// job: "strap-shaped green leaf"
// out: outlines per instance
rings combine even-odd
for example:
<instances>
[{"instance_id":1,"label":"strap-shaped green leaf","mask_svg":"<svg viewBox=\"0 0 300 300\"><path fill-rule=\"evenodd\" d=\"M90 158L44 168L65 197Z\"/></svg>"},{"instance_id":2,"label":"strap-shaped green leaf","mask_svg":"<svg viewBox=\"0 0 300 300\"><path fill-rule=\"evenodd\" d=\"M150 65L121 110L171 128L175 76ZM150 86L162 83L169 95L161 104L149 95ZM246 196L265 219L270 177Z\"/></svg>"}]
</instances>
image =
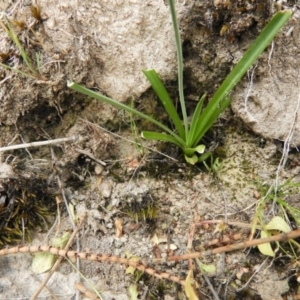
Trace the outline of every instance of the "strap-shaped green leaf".
<instances>
[{"instance_id":1,"label":"strap-shaped green leaf","mask_svg":"<svg viewBox=\"0 0 300 300\"><path fill-rule=\"evenodd\" d=\"M156 132L146 131L142 131L141 136L146 139L151 140L157 140L166 142L170 142L177 145L178 146L183 149L186 146L184 145L179 143L177 139L176 139L172 136L165 134Z\"/></svg>"},{"instance_id":2,"label":"strap-shaped green leaf","mask_svg":"<svg viewBox=\"0 0 300 300\"><path fill-rule=\"evenodd\" d=\"M198 123L196 123L196 128L193 136L192 137L192 147L195 147L199 142L207 131L211 128L213 124L218 118L223 111L229 106L231 101L229 97L227 97L221 101L215 110L210 116L210 117L205 124L203 120L206 120L205 116L210 112L207 107L204 109L198 120Z\"/></svg>"},{"instance_id":3,"label":"strap-shaped green leaf","mask_svg":"<svg viewBox=\"0 0 300 300\"><path fill-rule=\"evenodd\" d=\"M151 84L157 95L161 101L165 108L168 114L172 120L178 132L179 136L183 139L185 139L185 133L184 128L174 105L164 85L155 70L143 70L144 75L145 75Z\"/></svg>"},{"instance_id":4,"label":"strap-shaped green leaf","mask_svg":"<svg viewBox=\"0 0 300 300\"><path fill-rule=\"evenodd\" d=\"M183 61L182 48L182 44L180 34L179 26L176 13L175 7L174 0L169 0L169 5L172 21L173 26L176 45L177 56L178 78L178 87L179 97L182 115L183 117L183 122L185 133L186 138L187 138L189 130L188 125L188 121L185 103L184 97L183 76Z\"/></svg>"},{"instance_id":5,"label":"strap-shaped green leaf","mask_svg":"<svg viewBox=\"0 0 300 300\"><path fill-rule=\"evenodd\" d=\"M257 246L260 252L265 255L268 256L274 257L275 255L275 254L272 248L270 243L263 243L265 244L261 244ZM269 232L265 231L261 231L261 238L265 238L271 236L271 234Z\"/></svg>"},{"instance_id":6,"label":"strap-shaped green leaf","mask_svg":"<svg viewBox=\"0 0 300 300\"><path fill-rule=\"evenodd\" d=\"M207 106L203 112L203 114L201 117L201 124L198 124L199 131L196 135L197 139L202 136L204 130L200 131L202 126L208 126L215 117L211 117L217 112L218 107L223 99L228 96L228 94L239 81L245 73L255 61L262 52L271 42L275 36L282 27L292 15L292 11L289 10L276 13L275 15L262 31L251 46L246 52L242 58L239 62L233 69L223 82L214 95L212 99ZM197 141L194 142L197 144Z\"/></svg>"},{"instance_id":7,"label":"strap-shaped green leaf","mask_svg":"<svg viewBox=\"0 0 300 300\"><path fill-rule=\"evenodd\" d=\"M199 101L193 114L191 123L190 128L187 139L187 144L189 147L193 146L194 139L197 128L197 126L200 122L200 117L203 105L206 95L207 94L204 94Z\"/></svg>"},{"instance_id":8,"label":"strap-shaped green leaf","mask_svg":"<svg viewBox=\"0 0 300 300\"><path fill-rule=\"evenodd\" d=\"M109 104L119 109L122 109L128 112L139 116L140 117L149 121L161 128L168 133L174 137L179 143L184 144L185 144L184 140L179 136L167 127L160 122L145 114L144 114L137 110L131 107L117 101L113 99L100 94L93 91L73 82L69 81L67 83L68 87L83 94Z\"/></svg>"}]
</instances>

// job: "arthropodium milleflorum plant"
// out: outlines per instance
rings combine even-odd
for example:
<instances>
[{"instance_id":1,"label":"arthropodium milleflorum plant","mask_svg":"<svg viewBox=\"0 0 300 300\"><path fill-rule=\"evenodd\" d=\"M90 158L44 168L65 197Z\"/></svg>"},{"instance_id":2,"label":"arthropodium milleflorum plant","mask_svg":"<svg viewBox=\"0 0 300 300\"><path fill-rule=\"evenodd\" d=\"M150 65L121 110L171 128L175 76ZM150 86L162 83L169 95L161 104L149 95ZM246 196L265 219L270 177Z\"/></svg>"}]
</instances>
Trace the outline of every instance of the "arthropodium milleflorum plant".
<instances>
[{"instance_id":1,"label":"arthropodium milleflorum plant","mask_svg":"<svg viewBox=\"0 0 300 300\"><path fill-rule=\"evenodd\" d=\"M68 82L68 87L89 96L110 104L118 108L139 116L153 123L162 129L165 133L142 131L142 137L149 139L170 142L181 148L184 153L186 161L193 164L206 158L208 154L204 152L206 146L199 144L204 135L210 128L220 115L230 104L229 93L262 52L270 43L281 28L291 16L292 11L284 11L276 13L251 46L223 82L205 108L203 108L205 93L201 98L195 110L190 125L188 121L183 92L183 67L181 43L179 29L173 0L169 0L171 14L175 35L178 63L178 78L179 96L183 120L182 122L170 97L164 85L155 70L144 70L143 72L151 84L173 122L176 129L176 133L160 122L132 108L110 98L94 92L73 82ZM202 154L199 158L198 154Z\"/></svg>"}]
</instances>

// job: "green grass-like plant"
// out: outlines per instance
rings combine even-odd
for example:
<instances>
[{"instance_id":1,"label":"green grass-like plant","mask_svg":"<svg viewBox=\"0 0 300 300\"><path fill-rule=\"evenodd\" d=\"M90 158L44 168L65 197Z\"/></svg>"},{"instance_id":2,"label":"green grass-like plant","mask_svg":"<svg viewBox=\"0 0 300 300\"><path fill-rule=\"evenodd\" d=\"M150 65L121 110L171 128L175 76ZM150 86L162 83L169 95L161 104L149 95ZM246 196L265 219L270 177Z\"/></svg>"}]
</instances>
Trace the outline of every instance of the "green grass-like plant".
<instances>
[{"instance_id":1,"label":"green grass-like plant","mask_svg":"<svg viewBox=\"0 0 300 300\"><path fill-rule=\"evenodd\" d=\"M288 198L298 195L300 185L300 181L294 181L294 178L290 178L283 183L277 186L273 185L264 184L259 181L257 183L259 192L264 195L258 203L257 205L255 221L253 225L254 228L258 222L262 226L261 237L267 237L277 233L278 231L287 233L291 231L291 227L287 224L290 223L289 217L292 217L293 220L299 227L300 223L300 210L288 203ZM272 203L278 207L278 211L276 211L276 215L266 225L264 221L264 214L265 208L268 203ZM290 247L285 248L278 243L278 245L283 252L294 259L298 257L296 255L287 254L287 252L293 253L293 244L299 250L299 244L295 240L291 240L289 244ZM264 255L275 256L275 254L269 242L258 246L259 251Z\"/></svg>"},{"instance_id":2,"label":"green grass-like plant","mask_svg":"<svg viewBox=\"0 0 300 300\"><path fill-rule=\"evenodd\" d=\"M276 189L274 185L261 184L258 180L257 185L260 194L264 195L260 201L258 205L257 212L257 216L261 224L263 224L263 212L264 208L268 203L273 202L273 206L274 204L278 205L282 217L286 217L286 211L294 220L300 227L300 210L288 203L290 201L287 201L288 197L297 195L299 193L300 185L300 181L294 181L293 177L276 187Z\"/></svg>"},{"instance_id":3,"label":"green grass-like plant","mask_svg":"<svg viewBox=\"0 0 300 300\"><path fill-rule=\"evenodd\" d=\"M27 72L25 72L16 68L17 67L12 67L2 63L0 63L0 66L27 77L44 80L44 78L41 74L41 57L40 53L36 52L36 66L35 66L22 45L13 27L7 17L5 15L5 24L0 18L0 25L13 42L17 47L23 60L26 65L27 68Z\"/></svg>"},{"instance_id":4,"label":"green grass-like plant","mask_svg":"<svg viewBox=\"0 0 300 300\"><path fill-rule=\"evenodd\" d=\"M205 145L199 144L203 137L220 115L230 104L229 93L255 61L262 52L271 42L277 33L292 15L292 11L283 11L276 13L238 63L233 69L220 86L206 107L203 110L203 105L206 95L203 95L197 105L190 124L188 121L185 104L183 90L183 66L182 51L180 35L175 8L173 0L169 0L171 14L175 35L178 63L178 84L180 104L183 117L183 121L181 120L171 99L164 85L155 70L143 70L144 74L151 84L166 110L175 126L176 132L174 132L166 126L153 118L115 100L100 94L68 80L68 87L81 93L107 103L143 118L153 123L162 129L163 133L157 132L143 131L141 136L147 139L156 140L173 143L182 149L187 162L193 164L203 161L204 157L210 157L205 152Z\"/></svg>"}]
</instances>

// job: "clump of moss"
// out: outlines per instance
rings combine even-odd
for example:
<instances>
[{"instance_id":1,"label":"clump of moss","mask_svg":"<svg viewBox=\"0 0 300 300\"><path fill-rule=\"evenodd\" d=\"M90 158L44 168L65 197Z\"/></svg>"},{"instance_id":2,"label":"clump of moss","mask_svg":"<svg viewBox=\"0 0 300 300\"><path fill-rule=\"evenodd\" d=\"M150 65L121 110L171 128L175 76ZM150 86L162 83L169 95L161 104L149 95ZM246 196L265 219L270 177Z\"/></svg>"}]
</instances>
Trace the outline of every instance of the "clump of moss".
<instances>
[{"instance_id":1,"label":"clump of moss","mask_svg":"<svg viewBox=\"0 0 300 300\"><path fill-rule=\"evenodd\" d=\"M30 241L30 231L40 228L44 230L49 226L49 217L54 214L55 208L55 203L48 191L48 186L46 181L38 178L32 179L23 179L1 179L1 198L2 200L0 204L0 246L16 243L23 239Z\"/></svg>"},{"instance_id":2,"label":"clump of moss","mask_svg":"<svg viewBox=\"0 0 300 300\"><path fill-rule=\"evenodd\" d=\"M157 218L158 210L157 204L156 202L151 195L150 192L147 192L143 194L138 196L134 195L127 195L125 200L124 203L124 208L125 212L137 222L143 220L147 222L151 222Z\"/></svg>"}]
</instances>

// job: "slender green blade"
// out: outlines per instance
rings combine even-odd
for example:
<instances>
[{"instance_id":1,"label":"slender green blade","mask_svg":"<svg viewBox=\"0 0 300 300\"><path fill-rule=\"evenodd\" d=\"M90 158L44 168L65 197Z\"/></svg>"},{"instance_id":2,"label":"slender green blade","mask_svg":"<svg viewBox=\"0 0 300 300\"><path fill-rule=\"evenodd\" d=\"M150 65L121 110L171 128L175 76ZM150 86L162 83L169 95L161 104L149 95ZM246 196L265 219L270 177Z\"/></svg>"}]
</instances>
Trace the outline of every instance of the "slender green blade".
<instances>
[{"instance_id":1,"label":"slender green blade","mask_svg":"<svg viewBox=\"0 0 300 300\"><path fill-rule=\"evenodd\" d=\"M184 142L180 137L167 127L166 126L147 115L140 112L131 107L117 101L113 99L100 94L81 86L80 85L73 82L68 81L68 84L67 82L68 87L76 91L88 96L104 102L109 104L119 109L122 109L130 113L137 115L142 118L151 122L164 130L174 137L180 144L184 144Z\"/></svg>"},{"instance_id":2,"label":"slender green blade","mask_svg":"<svg viewBox=\"0 0 300 300\"><path fill-rule=\"evenodd\" d=\"M187 138L189 132L188 127L188 122L186 109L184 97L183 80L183 64L182 45L180 35L179 27L174 2L173 0L169 0L169 4L174 32L176 45L177 54L178 74L178 83L179 97L183 118L183 122L185 131L185 135Z\"/></svg>"},{"instance_id":3,"label":"slender green blade","mask_svg":"<svg viewBox=\"0 0 300 300\"><path fill-rule=\"evenodd\" d=\"M195 132L197 128L197 125L199 122L200 117L203 105L206 95L207 94L204 94L199 101L193 114L190 128L187 139L187 144L189 147L192 146L193 142L195 138Z\"/></svg>"},{"instance_id":4,"label":"slender green blade","mask_svg":"<svg viewBox=\"0 0 300 300\"><path fill-rule=\"evenodd\" d=\"M293 218L296 223L297 223L299 227L300 225L300 210L290 205L285 201L280 199L277 199L277 203L283 206L290 214Z\"/></svg>"},{"instance_id":5,"label":"slender green blade","mask_svg":"<svg viewBox=\"0 0 300 300\"><path fill-rule=\"evenodd\" d=\"M197 145L207 131L211 128L214 123L218 118L223 111L230 105L231 101L232 100L228 97L225 98L225 99L221 101L219 107L217 107L215 111L210 117L206 124L196 124L196 129L198 130L198 135L196 136L195 134L193 137L192 143L192 147L198 146ZM201 121L204 117L206 113L206 110L204 110L200 116L199 119L199 123L201 123ZM197 126L199 126L201 130L199 131L198 127Z\"/></svg>"},{"instance_id":6,"label":"slender green blade","mask_svg":"<svg viewBox=\"0 0 300 300\"><path fill-rule=\"evenodd\" d=\"M8 34L12 40L16 45L17 46L24 61L30 71L34 74L36 73L36 70L35 70L31 61L29 57L21 44L20 40L19 40L17 35L10 23L6 16L5 15L6 22L9 29L8 30Z\"/></svg>"},{"instance_id":7,"label":"slender green blade","mask_svg":"<svg viewBox=\"0 0 300 300\"><path fill-rule=\"evenodd\" d=\"M239 62L233 69L223 82L214 95L212 99L207 106L203 112L203 118L199 121L195 135L196 136L201 138L203 130L202 129L211 119L213 114L215 114L221 101L224 99L245 73L255 61L262 52L271 42L275 36L282 27L292 15L292 11L289 10L276 13L275 15L262 31L256 39L252 45L246 52L242 58ZM200 142L195 140L194 143Z\"/></svg>"},{"instance_id":8,"label":"slender green blade","mask_svg":"<svg viewBox=\"0 0 300 300\"><path fill-rule=\"evenodd\" d=\"M208 159L208 158L212 156L212 152L209 151L204 153L198 158L198 162L203 162Z\"/></svg>"},{"instance_id":9,"label":"slender green blade","mask_svg":"<svg viewBox=\"0 0 300 300\"><path fill-rule=\"evenodd\" d=\"M183 149L184 145L180 144L177 139L176 139L172 136L165 134L159 133L157 132L143 131L141 135L144 138L150 140L156 140L166 142L170 142L178 146Z\"/></svg>"},{"instance_id":10,"label":"slender green blade","mask_svg":"<svg viewBox=\"0 0 300 300\"><path fill-rule=\"evenodd\" d=\"M144 75L146 76L165 108L168 114L171 118L178 132L179 136L183 139L185 139L185 132L182 124L178 114L174 105L164 85L155 70L143 70Z\"/></svg>"},{"instance_id":11,"label":"slender green blade","mask_svg":"<svg viewBox=\"0 0 300 300\"><path fill-rule=\"evenodd\" d=\"M4 64L0 63L0 66L8 69L18 73L27 77L33 78L37 78L35 76L29 73L24 72L14 67L11 67Z\"/></svg>"}]
</instances>

